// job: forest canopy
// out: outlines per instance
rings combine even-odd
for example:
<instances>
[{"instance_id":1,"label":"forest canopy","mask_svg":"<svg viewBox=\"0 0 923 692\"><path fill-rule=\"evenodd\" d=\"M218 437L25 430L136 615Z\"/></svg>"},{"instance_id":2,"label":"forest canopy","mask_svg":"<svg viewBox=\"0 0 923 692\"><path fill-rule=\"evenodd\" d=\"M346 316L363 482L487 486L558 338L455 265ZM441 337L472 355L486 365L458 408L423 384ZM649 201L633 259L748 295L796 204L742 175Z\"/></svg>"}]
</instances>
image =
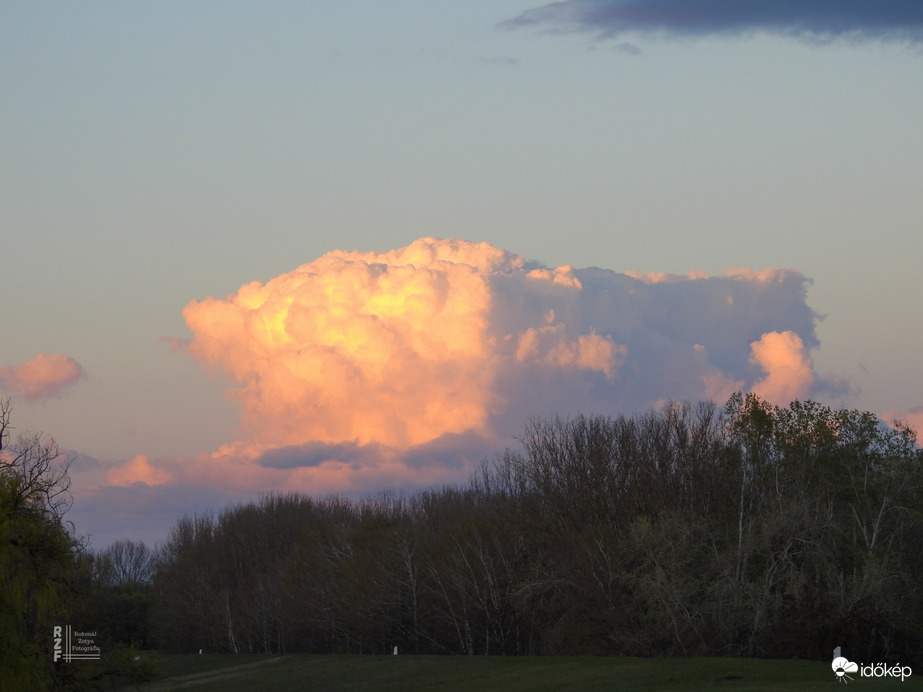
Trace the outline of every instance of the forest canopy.
<instances>
[{"instance_id":1,"label":"forest canopy","mask_svg":"<svg viewBox=\"0 0 923 692\"><path fill-rule=\"evenodd\" d=\"M162 547L152 586L150 633L156 645L176 651L387 653L395 646L407 653L512 654L704 655L826 658L838 644L869 659L904 656L920 649L923 600L916 577L923 571L923 476L914 431L899 423L888 427L869 412L833 409L809 400L778 408L754 395L735 394L722 409L710 403L672 403L641 415L610 417L591 415L528 421L517 448L487 460L465 486L436 488L408 495L385 494L359 502L282 493L177 522Z\"/></svg>"}]
</instances>

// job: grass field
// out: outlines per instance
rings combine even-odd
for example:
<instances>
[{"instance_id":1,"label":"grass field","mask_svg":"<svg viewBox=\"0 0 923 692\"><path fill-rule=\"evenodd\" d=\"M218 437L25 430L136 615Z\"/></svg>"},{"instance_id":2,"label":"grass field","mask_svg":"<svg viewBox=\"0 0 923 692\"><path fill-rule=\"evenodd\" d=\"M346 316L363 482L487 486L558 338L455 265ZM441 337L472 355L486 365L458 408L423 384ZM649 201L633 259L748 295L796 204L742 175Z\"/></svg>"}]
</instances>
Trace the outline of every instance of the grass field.
<instances>
[{"instance_id":1,"label":"grass field","mask_svg":"<svg viewBox=\"0 0 923 692\"><path fill-rule=\"evenodd\" d=\"M292 690L351 691L364 690L406 692L437 690L441 692L521 692L697 690L702 689L760 691L801 690L888 690L904 692L923 689L923 672L902 682L899 678L873 679L854 674L848 688L840 686L828 662L703 658L648 659L587 657L473 657L320 655L211 655L159 655L157 663L166 677L138 689L153 692L184 690L191 692L267 692Z\"/></svg>"}]
</instances>

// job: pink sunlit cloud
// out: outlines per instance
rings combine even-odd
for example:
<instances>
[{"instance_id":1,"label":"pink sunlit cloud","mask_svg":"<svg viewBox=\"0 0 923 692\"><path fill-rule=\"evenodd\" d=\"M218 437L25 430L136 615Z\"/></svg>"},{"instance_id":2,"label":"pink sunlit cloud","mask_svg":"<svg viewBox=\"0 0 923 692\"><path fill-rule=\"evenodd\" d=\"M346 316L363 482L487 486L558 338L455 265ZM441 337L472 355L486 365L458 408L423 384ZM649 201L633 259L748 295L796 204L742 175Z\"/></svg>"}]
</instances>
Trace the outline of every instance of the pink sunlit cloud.
<instances>
[{"instance_id":1,"label":"pink sunlit cloud","mask_svg":"<svg viewBox=\"0 0 923 692\"><path fill-rule=\"evenodd\" d=\"M39 353L35 358L14 366L0 367L0 391L7 391L22 397L27 403L52 398L58 395L66 388L86 376L82 366L74 359L66 355Z\"/></svg>"},{"instance_id":2,"label":"pink sunlit cloud","mask_svg":"<svg viewBox=\"0 0 923 692\"><path fill-rule=\"evenodd\" d=\"M757 341L751 344L751 362L760 366L767 375L752 385L753 392L773 403L783 406L796 399L803 399L808 397L816 380L812 360L808 354L800 337L792 331L766 333Z\"/></svg>"},{"instance_id":3,"label":"pink sunlit cloud","mask_svg":"<svg viewBox=\"0 0 923 692\"><path fill-rule=\"evenodd\" d=\"M889 424L898 421L906 425L915 430L918 435L923 431L923 406L918 406L907 410L902 410L892 409L884 412L880 416L882 420Z\"/></svg>"}]
</instances>

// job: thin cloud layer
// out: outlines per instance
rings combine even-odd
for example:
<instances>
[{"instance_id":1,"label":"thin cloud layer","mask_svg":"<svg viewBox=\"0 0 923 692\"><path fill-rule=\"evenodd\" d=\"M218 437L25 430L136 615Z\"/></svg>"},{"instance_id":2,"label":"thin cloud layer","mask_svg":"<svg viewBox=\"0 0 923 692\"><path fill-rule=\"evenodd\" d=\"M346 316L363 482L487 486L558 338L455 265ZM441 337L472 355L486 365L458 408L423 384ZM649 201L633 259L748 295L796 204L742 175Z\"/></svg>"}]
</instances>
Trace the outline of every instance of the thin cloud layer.
<instances>
[{"instance_id":1,"label":"thin cloud layer","mask_svg":"<svg viewBox=\"0 0 923 692\"><path fill-rule=\"evenodd\" d=\"M584 412L631 413L674 399L723 401L736 389L756 391L777 403L813 394L824 382L815 374L809 351L818 345L815 330L816 316L806 304L807 279L794 269L732 270L721 276L619 273L599 268L546 267L486 243L423 238L404 248L382 253L334 251L266 283L249 283L228 297L190 301L183 314L194 336L184 348L204 365L227 373L238 385L229 394L241 405L241 439L195 458L153 460L141 455L108 472L108 483L126 488L168 484L206 486L240 493L281 489L314 492L362 493L388 487L415 487L462 480L483 458L507 447L529 417Z\"/></svg>"},{"instance_id":2,"label":"thin cloud layer","mask_svg":"<svg viewBox=\"0 0 923 692\"><path fill-rule=\"evenodd\" d=\"M591 31L606 37L614 37L629 33L643 33L677 37L763 33L791 36L814 41L829 41L835 39L919 42L923 39L923 3L910 0L853 0L847 1L807 0L565 0L531 9L501 25L510 28L534 26L577 31Z\"/></svg>"},{"instance_id":3,"label":"thin cloud layer","mask_svg":"<svg viewBox=\"0 0 923 692\"><path fill-rule=\"evenodd\" d=\"M17 365L0 368L0 391L6 391L22 397L28 403L55 397L67 387L74 384L86 375L83 368L77 361L67 355L39 353L35 358Z\"/></svg>"}]
</instances>

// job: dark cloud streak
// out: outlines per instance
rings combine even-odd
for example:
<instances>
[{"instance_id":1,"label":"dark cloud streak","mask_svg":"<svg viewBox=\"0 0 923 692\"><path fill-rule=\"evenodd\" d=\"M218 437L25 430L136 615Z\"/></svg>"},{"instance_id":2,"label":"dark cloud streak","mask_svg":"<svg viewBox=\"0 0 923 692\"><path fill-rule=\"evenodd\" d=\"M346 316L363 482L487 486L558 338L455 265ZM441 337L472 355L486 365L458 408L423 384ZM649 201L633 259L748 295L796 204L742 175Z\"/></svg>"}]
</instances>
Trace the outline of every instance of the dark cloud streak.
<instances>
[{"instance_id":1,"label":"dark cloud streak","mask_svg":"<svg viewBox=\"0 0 923 692\"><path fill-rule=\"evenodd\" d=\"M816 42L844 39L856 41L894 41L916 43L923 41L923 3L916 0L566 0L535 8L501 24L504 28L539 27L556 30L590 31L609 38L632 32L677 37L690 37L766 33L790 36Z\"/></svg>"},{"instance_id":2,"label":"dark cloud streak","mask_svg":"<svg viewBox=\"0 0 923 692\"><path fill-rule=\"evenodd\" d=\"M259 465L267 468L286 469L318 466L327 461L335 461L343 463L356 463L366 457L375 457L380 451L380 445L374 444L360 445L354 442L327 443L318 441L312 441L301 445L287 446L268 450L258 460Z\"/></svg>"}]
</instances>

